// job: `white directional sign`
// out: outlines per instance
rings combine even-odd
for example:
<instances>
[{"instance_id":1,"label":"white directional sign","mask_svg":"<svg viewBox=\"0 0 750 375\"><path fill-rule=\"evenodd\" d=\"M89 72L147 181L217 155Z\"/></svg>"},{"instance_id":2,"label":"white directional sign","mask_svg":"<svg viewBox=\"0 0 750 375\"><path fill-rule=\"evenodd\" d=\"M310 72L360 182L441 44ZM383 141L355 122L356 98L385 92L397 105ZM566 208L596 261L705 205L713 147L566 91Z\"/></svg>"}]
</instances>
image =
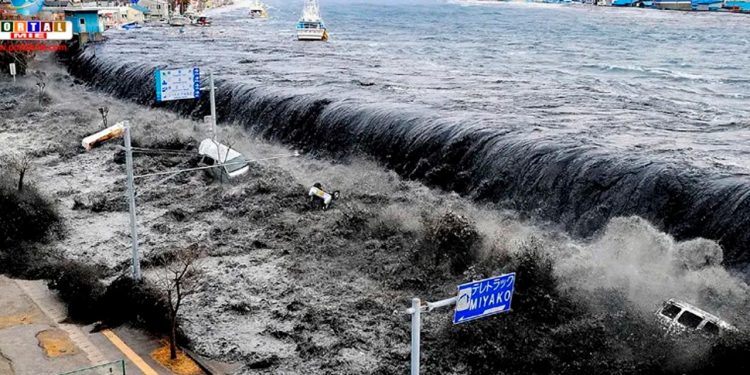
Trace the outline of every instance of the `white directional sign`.
<instances>
[{"instance_id":1,"label":"white directional sign","mask_svg":"<svg viewBox=\"0 0 750 375\"><path fill-rule=\"evenodd\" d=\"M200 98L200 73L199 68L183 68L185 69L155 70L156 96L156 101L164 101Z\"/></svg>"}]
</instances>

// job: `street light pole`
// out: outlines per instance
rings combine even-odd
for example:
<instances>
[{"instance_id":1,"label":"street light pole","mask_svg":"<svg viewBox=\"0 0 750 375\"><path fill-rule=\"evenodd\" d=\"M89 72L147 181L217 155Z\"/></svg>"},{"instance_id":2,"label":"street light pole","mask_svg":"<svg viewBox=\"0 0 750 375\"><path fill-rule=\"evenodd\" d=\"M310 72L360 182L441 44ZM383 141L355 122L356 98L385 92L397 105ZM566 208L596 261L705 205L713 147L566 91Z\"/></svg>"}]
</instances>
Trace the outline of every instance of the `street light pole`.
<instances>
[{"instance_id":1,"label":"street light pole","mask_svg":"<svg viewBox=\"0 0 750 375\"><path fill-rule=\"evenodd\" d=\"M137 226L135 198L133 168L130 126L129 121L124 121L124 138L126 158L127 182L127 191L129 206L131 232L132 246L132 256L133 278L135 281L139 281L141 277L138 243Z\"/></svg>"}]
</instances>

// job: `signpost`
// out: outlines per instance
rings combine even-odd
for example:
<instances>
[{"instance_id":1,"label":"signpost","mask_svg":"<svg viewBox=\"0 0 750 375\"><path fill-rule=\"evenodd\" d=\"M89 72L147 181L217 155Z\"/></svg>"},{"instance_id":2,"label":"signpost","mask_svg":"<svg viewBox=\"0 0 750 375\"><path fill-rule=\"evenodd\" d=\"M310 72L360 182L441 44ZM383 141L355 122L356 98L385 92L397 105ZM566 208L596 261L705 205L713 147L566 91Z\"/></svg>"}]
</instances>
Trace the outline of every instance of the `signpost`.
<instances>
[{"instance_id":1,"label":"signpost","mask_svg":"<svg viewBox=\"0 0 750 375\"><path fill-rule=\"evenodd\" d=\"M515 279L515 273L511 273L496 277L485 279L478 281L462 284L458 286L458 294L454 316L453 323L456 324L508 311L510 310L512 296Z\"/></svg>"},{"instance_id":2,"label":"signpost","mask_svg":"<svg viewBox=\"0 0 750 375\"><path fill-rule=\"evenodd\" d=\"M213 72L210 72L209 76L210 86L210 107L211 115L210 115L212 123L211 122L212 128L212 139L216 142L216 119L215 92L214 85Z\"/></svg>"},{"instance_id":3,"label":"signpost","mask_svg":"<svg viewBox=\"0 0 750 375\"><path fill-rule=\"evenodd\" d=\"M201 82L200 75L200 68L191 68L164 70L155 70L156 94L156 101L166 101L188 99L196 99L200 97L200 86ZM209 72L210 100L212 139L216 141L216 115L215 94L213 72Z\"/></svg>"},{"instance_id":4,"label":"signpost","mask_svg":"<svg viewBox=\"0 0 750 375\"><path fill-rule=\"evenodd\" d=\"M515 282L515 272L464 284L458 285L458 296L434 302L428 302L423 306L419 298L412 299L412 307L404 311L412 316L411 323L411 375L420 375L420 347L421 313L431 311L436 308L455 304L453 323L457 324L504 312L510 311Z\"/></svg>"},{"instance_id":5,"label":"signpost","mask_svg":"<svg viewBox=\"0 0 750 375\"><path fill-rule=\"evenodd\" d=\"M9 70L10 74L13 78L14 84L16 80L16 67L15 63L10 63L9 66Z\"/></svg>"},{"instance_id":6,"label":"signpost","mask_svg":"<svg viewBox=\"0 0 750 375\"><path fill-rule=\"evenodd\" d=\"M160 70L155 71L156 101L166 101L188 99L196 99L200 97L200 71L198 67L178 69ZM127 191L129 207L132 246L133 280L140 280L141 276L138 242L136 209L134 185L133 166L130 127L129 121L124 121L124 147L126 155L127 185ZM213 80L213 74L210 74L210 90L212 129L215 137L215 118L215 104ZM11 75L15 73L15 65L11 63Z\"/></svg>"},{"instance_id":7,"label":"signpost","mask_svg":"<svg viewBox=\"0 0 750 375\"><path fill-rule=\"evenodd\" d=\"M155 70L156 94L156 101L166 101L188 99L196 99L200 97L200 70L197 68L172 69L168 70Z\"/></svg>"}]
</instances>

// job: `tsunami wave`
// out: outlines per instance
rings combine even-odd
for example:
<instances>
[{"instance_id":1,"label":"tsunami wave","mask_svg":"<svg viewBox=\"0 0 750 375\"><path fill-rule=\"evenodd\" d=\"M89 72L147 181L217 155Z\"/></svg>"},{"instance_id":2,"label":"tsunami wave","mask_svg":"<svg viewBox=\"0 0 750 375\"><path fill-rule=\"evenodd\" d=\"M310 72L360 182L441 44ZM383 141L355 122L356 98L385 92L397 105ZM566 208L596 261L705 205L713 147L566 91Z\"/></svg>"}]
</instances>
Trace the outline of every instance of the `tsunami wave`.
<instances>
[{"instance_id":1,"label":"tsunami wave","mask_svg":"<svg viewBox=\"0 0 750 375\"><path fill-rule=\"evenodd\" d=\"M575 236L588 237L604 229L611 218L632 215L643 217L679 240L701 237L717 241L724 248L724 264L747 275L746 268L749 263L750 225L750 177L741 175L725 175L688 165L616 152L572 139L546 138L542 135L483 125L482 121L451 118L390 104L366 103L353 99L326 98L285 90L219 81L216 97L218 121L240 124L253 133L316 153L339 157L360 153L368 155L405 177L467 196L475 200L521 211L533 217L558 223ZM127 65L96 56L91 47L68 56L68 68L71 74L100 90L150 106L154 106L154 65ZM209 114L208 98L205 94L200 100L160 103L156 105L194 118Z\"/></svg>"}]
</instances>

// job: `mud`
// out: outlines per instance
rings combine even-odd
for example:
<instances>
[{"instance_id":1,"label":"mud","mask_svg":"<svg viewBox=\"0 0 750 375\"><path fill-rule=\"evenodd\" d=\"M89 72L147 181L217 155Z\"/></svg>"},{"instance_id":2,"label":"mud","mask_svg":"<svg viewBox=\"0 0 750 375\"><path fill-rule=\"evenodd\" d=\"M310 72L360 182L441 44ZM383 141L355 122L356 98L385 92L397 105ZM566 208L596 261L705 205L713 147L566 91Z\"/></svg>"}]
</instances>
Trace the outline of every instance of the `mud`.
<instances>
[{"instance_id":1,"label":"mud","mask_svg":"<svg viewBox=\"0 0 750 375\"><path fill-rule=\"evenodd\" d=\"M721 267L722 249L712 240L677 241L639 217L614 218L592 241L572 240L558 225L527 219L513 211L479 205L455 194L443 192L404 178L363 157L351 156L344 161L306 156L251 163L249 173L226 184L216 181L203 171L186 172L165 180L163 176L138 178L136 190L142 255L145 277L155 279L160 275L162 255L194 244L206 249L207 256L201 260L197 292L188 297L179 317L195 351L212 359L241 362L245 374L386 374L407 372L409 353L409 317L401 312L413 296L435 301L454 294L456 284L502 268L481 268L482 264L507 258L533 240L554 259L554 276L562 280L559 291L594 292L603 288L622 292L624 304L644 316L655 310L665 298L682 298L719 312L723 317L742 327L742 312L748 308L748 287ZM66 237L45 247L57 255L106 267L111 277L129 272L129 228L124 196L124 165L116 142L109 142L88 153L80 147L80 139L102 127L96 108L105 104L110 108L109 123L127 119L134 125L133 139L136 146L160 151L134 154L135 175L195 167L194 146L205 137L205 126L169 112L141 107L77 85L62 71L50 66L49 106L34 105L33 82L21 79L17 85L0 82L0 107L7 108L0 123L0 143L39 155L28 181L55 200L65 221ZM470 240L474 262L452 267L428 255L435 223L448 216L477 232L456 238ZM253 159L294 152L288 148L256 139L240 128L220 126L219 138ZM307 190L315 182L343 194L326 212L308 204ZM423 334L428 343L453 331L446 324L448 312L427 317ZM438 373L465 373L459 363ZM426 358L442 349L425 345Z\"/></svg>"}]
</instances>

